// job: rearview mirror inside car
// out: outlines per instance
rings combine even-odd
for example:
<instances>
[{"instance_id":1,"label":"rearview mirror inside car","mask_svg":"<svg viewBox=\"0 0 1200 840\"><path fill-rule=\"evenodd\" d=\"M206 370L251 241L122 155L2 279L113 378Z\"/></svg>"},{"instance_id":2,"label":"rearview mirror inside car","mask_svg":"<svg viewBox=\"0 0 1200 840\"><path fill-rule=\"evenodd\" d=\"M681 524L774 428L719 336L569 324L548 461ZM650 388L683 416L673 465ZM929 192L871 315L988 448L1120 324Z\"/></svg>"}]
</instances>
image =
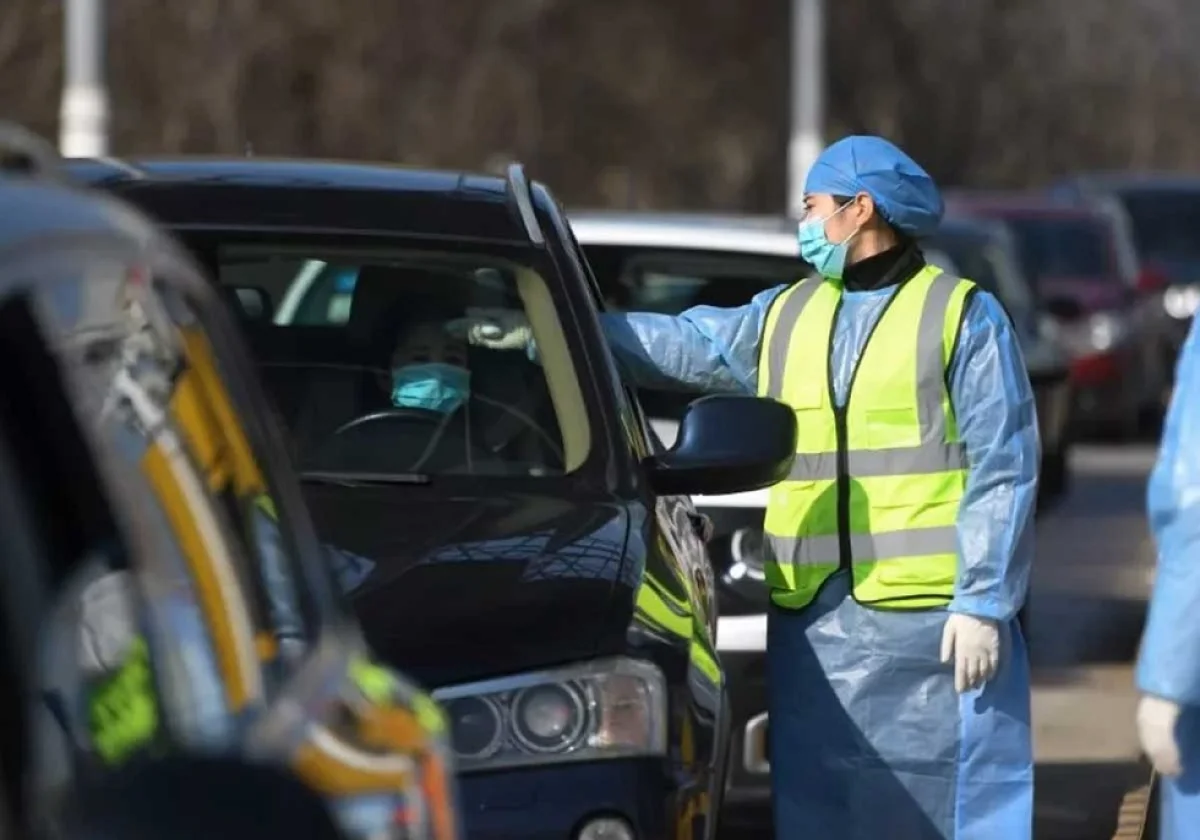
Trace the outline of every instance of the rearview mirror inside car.
<instances>
[{"instance_id":1,"label":"rearview mirror inside car","mask_svg":"<svg viewBox=\"0 0 1200 840\"><path fill-rule=\"evenodd\" d=\"M785 479L790 471L796 454L797 430L795 415L791 408L773 399L739 396L715 395L701 398L689 404L681 419L677 438L668 451L645 460L652 488L658 493L666 495L684 494L715 495L762 489Z\"/></svg>"},{"instance_id":2,"label":"rearview mirror inside car","mask_svg":"<svg viewBox=\"0 0 1200 840\"><path fill-rule=\"evenodd\" d=\"M231 301L238 316L247 320L257 321L268 319L272 315L270 298L264 289L254 286L238 286L236 287L227 287Z\"/></svg>"}]
</instances>

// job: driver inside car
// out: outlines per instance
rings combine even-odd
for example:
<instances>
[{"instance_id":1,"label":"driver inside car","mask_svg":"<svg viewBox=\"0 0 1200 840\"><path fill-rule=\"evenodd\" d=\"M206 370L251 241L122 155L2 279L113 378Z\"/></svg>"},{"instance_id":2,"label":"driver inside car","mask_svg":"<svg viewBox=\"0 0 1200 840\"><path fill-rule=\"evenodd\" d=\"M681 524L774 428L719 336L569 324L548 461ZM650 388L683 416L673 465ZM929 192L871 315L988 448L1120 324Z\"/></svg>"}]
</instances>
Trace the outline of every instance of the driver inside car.
<instances>
[{"instance_id":1,"label":"driver inside car","mask_svg":"<svg viewBox=\"0 0 1200 840\"><path fill-rule=\"evenodd\" d=\"M561 463L561 448L544 429L529 380L509 355L469 349L468 342L447 332L446 325L458 312L443 317L429 311L407 316L388 330L395 340L388 362L388 373L377 378L389 408L374 412L341 427L338 458L365 461L371 468L420 473L495 472L499 469L540 470ZM491 395L475 387L479 367L487 371Z\"/></svg>"},{"instance_id":2,"label":"driver inside car","mask_svg":"<svg viewBox=\"0 0 1200 840\"><path fill-rule=\"evenodd\" d=\"M448 415L462 407L469 400L471 374L468 364L468 352L466 342L448 336L439 322L421 321L401 335L391 358L390 400L396 408L415 408Z\"/></svg>"}]
</instances>

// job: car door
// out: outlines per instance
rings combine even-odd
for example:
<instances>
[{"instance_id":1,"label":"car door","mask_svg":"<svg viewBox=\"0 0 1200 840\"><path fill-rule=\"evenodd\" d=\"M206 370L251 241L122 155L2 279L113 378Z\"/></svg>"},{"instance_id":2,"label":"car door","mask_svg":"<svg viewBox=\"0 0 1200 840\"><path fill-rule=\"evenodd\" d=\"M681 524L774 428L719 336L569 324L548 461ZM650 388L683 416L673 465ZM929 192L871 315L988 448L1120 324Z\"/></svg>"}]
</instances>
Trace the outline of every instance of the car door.
<instances>
[{"instance_id":1,"label":"car door","mask_svg":"<svg viewBox=\"0 0 1200 840\"><path fill-rule=\"evenodd\" d=\"M672 570L690 592L693 607L699 611L702 625L708 629L710 644L715 647L717 614L713 580L713 571L701 529L701 520L689 496L655 496L653 504L658 528L669 548L669 559L680 565ZM622 422L622 429L631 450L639 461L665 450L662 440L656 436L646 418L636 389L627 382L622 382L620 389L614 392ZM605 312L607 306L591 268L569 225L563 224L564 244L572 253L585 275L593 302L599 312ZM613 370L621 370L610 354Z\"/></svg>"},{"instance_id":2,"label":"car door","mask_svg":"<svg viewBox=\"0 0 1200 840\"><path fill-rule=\"evenodd\" d=\"M717 616L713 565L706 546L708 519L697 512L689 495L656 496L655 513L660 528L672 550L672 554L681 562L683 574L695 595L696 604L703 612L702 621L711 634L710 639L715 645ZM668 448L653 426L646 418L635 391L626 384L625 394L636 420L635 431L645 441L648 455L664 453Z\"/></svg>"}]
</instances>

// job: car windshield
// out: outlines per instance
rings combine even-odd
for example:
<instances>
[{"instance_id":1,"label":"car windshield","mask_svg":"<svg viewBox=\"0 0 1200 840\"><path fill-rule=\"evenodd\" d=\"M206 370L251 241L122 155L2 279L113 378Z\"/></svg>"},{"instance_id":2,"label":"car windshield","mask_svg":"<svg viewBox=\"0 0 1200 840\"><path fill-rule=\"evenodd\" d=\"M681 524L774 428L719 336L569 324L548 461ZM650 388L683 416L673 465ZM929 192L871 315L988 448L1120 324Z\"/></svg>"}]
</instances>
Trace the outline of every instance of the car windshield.
<instances>
[{"instance_id":1,"label":"car windshield","mask_svg":"<svg viewBox=\"0 0 1200 840\"><path fill-rule=\"evenodd\" d=\"M1173 274L1185 270L1189 276L1179 279L1194 279L1200 275L1200 189L1161 189L1139 188L1122 191L1121 197L1130 220L1135 245L1142 259L1154 261Z\"/></svg>"},{"instance_id":2,"label":"car windshield","mask_svg":"<svg viewBox=\"0 0 1200 840\"><path fill-rule=\"evenodd\" d=\"M545 281L525 264L466 254L386 249L335 249L257 242L222 244L209 251L222 286L241 314L271 400L289 434L292 451L303 472L343 481L361 477L400 482L421 482L433 476L556 476L573 471L585 461L590 445L588 417L560 319ZM451 325L478 308L503 311L508 319L528 324L539 352L535 362L529 353L471 347Z\"/></svg>"},{"instance_id":3,"label":"car windshield","mask_svg":"<svg viewBox=\"0 0 1200 840\"><path fill-rule=\"evenodd\" d=\"M1020 264L1027 276L1035 283L1050 278L1079 278L1108 279L1115 283L1119 281L1111 235L1104 221L1087 217L1046 215L1037 216L1010 217L1005 220L1015 236Z\"/></svg>"}]
</instances>

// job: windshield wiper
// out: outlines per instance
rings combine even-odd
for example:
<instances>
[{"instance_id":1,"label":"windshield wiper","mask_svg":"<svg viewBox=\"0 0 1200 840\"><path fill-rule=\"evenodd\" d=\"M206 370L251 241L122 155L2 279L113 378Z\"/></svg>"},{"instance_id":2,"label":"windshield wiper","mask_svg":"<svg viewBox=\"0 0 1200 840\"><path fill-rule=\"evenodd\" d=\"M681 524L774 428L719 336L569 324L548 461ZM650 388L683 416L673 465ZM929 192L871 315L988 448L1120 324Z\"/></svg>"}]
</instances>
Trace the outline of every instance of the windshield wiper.
<instances>
[{"instance_id":1,"label":"windshield wiper","mask_svg":"<svg viewBox=\"0 0 1200 840\"><path fill-rule=\"evenodd\" d=\"M300 478L303 483L307 483L353 487L376 485L427 485L432 483L432 475L417 473L373 473L334 471L308 471L301 473Z\"/></svg>"}]
</instances>

